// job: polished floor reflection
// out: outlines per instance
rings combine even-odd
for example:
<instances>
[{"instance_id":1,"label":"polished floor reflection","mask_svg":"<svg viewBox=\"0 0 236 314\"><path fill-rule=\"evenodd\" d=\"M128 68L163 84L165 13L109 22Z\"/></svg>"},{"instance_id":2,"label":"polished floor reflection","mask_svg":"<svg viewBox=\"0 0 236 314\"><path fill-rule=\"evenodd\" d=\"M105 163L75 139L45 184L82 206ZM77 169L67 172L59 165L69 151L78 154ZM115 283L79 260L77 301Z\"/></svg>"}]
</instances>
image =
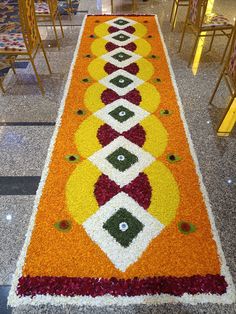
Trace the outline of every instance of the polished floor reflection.
<instances>
[{"instance_id":1,"label":"polished floor reflection","mask_svg":"<svg viewBox=\"0 0 236 314\"><path fill-rule=\"evenodd\" d=\"M111 14L111 0L81 0L77 14L71 17L63 15L63 23L65 27L65 39L60 39L61 51L57 49L51 27L43 25L40 29L53 72L52 76L48 76L41 52L35 60L46 91L45 98L40 94L31 66L26 63L16 70L18 75L9 72L4 80L6 95L0 95L0 226L1 233L0 244L0 313L89 313L94 312L99 313L236 313L236 305L200 305L196 306L186 305L130 306L125 308L113 307L98 309L85 308L79 309L75 307L56 308L44 306L36 309L29 307L14 309L6 309L6 297L19 253L22 247L33 205L34 196L44 164L50 140L54 127L58 109L83 18L87 11L91 14ZM169 22L172 0L150 0L146 2L139 0L137 14L145 14L156 13L159 19L173 68L193 142L195 147L204 181L207 189L227 262L234 280L236 279L235 252L236 235L235 230L236 178L236 130L227 138L219 138L216 134L216 129L224 113L228 98L227 90L223 83L212 105L207 105L221 69L220 62L225 43L222 39L215 38L212 50L208 52L210 42L208 38L199 44L193 67L189 68L187 66L193 35L188 33L185 40L185 44L181 53L177 53L181 35L186 8L180 8L173 33ZM232 21L236 13L236 0L211 0L212 10L216 11L225 15ZM114 14L129 14L132 9L132 1L126 0L114 0Z\"/></svg>"}]
</instances>

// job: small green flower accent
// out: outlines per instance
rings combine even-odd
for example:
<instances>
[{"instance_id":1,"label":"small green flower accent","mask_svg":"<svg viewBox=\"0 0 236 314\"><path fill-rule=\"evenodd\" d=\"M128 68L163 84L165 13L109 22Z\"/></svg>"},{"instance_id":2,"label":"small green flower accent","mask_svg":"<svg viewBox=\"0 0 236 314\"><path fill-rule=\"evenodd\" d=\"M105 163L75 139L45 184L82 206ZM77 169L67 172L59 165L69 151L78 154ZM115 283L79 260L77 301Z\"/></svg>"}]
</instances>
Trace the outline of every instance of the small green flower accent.
<instances>
[{"instance_id":1,"label":"small green flower accent","mask_svg":"<svg viewBox=\"0 0 236 314\"><path fill-rule=\"evenodd\" d=\"M78 109L76 112L76 114L81 116L86 114L86 111L82 109Z\"/></svg>"},{"instance_id":2,"label":"small green flower accent","mask_svg":"<svg viewBox=\"0 0 236 314\"><path fill-rule=\"evenodd\" d=\"M66 232L70 231L70 230L72 226L71 222L67 220L63 220L56 222L54 225L54 226L57 230L62 232Z\"/></svg>"},{"instance_id":3,"label":"small green flower accent","mask_svg":"<svg viewBox=\"0 0 236 314\"><path fill-rule=\"evenodd\" d=\"M93 81L89 78L84 78L83 77L82 82L87 83L91 82Z\"/></svg>"},{"instance_id":4,"label":"small green flower accent","mask_svg":"<svg viewBox=\"0 0 236 314\"><path fill-rule=\"evenodd\" d=\"M173 112L167 109L163 109L161 110L160 111L160 115L165 116L171 115L172 113Z\"/></svg>"},{"instance_id":5,"label":"small green flower accent","mask_svg":"<svg viewBox=\"0 0 236 314\"><path fill-rule=\"evenodd\" d=\"M178 228L180 232L186 235L187 235L196 231L196 226L191 223L186 222L184 221L180 221L178 224Z\"/></svg>"},{"instance_id":6,"label":"small green flower accent","mask_svg":"<svg viewBox=\"0 0 236 314\"><path fill-rule=\"evenodd\" d=\"M79 156L77 155L67 155L65 158L68 162L73 163L77 163L79 160Z\"/></svg>"},{"instance_id":7,"label":"small green flower accent","mask_svg":"<svg viewBox=\"0 0 236 314\"><path fill-rule=\"evenodd\" d=\"M177 162L181 160L181 157L174 154L168 154L167 156L167 160L171 163L173 163Z\"/></svg>"},{"instance_id":8,"label":"small green flower accent","mask_svg":"<svg viewBox=\"0 0 236 314\"><path fill-rule=\"evenodd\" d=\"M155 78L154 81L156 83L160 83L161 81L161 79L159 78Z\"/></svg>"},{"instance_id":9,"label":"small green flower accent","mask_svg":"<svg viewBox=\"0 0 236 314\"><path fill-rule=\"evenodd\" d=\"M159 59L160 57L156 55L153 54L149 56L149 58L154 59Z\"/></svg>"}]
</instances>

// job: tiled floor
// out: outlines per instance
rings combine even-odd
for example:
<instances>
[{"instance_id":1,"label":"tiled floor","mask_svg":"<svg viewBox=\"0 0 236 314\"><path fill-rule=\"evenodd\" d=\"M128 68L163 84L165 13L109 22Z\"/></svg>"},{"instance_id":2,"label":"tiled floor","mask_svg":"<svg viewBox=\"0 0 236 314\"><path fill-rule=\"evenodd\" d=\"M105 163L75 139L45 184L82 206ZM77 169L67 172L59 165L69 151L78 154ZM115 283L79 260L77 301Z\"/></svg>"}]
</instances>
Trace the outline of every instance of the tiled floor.
<instances>
[{"instance_id":1,"label":"tiled floor","mask_svg":"<svg viewBox=\"0 0 236 314\"><path fill-rule=\"evenodd\" d=\"M9 72L4 83L7 91L5 95L0 95L0 211L0 313L74 313L222 313L236 313L236 305L201 305L197 306L183 305L142 306L114 307L98 309L69 307L64 308L42 307L35 309L31 307L22 307L18 309L6 309L5 303L12 274L15 269L16 261L24 241L24 237L32 210L35 190L43 167L63 91L64 86L84 14L83 12L74 16L71 21L67 16L62 17L65 27L65 39L61 40L62 47L60 51L55 47L55 43L51 41L54 37L50 27L40 29L47 48L47 52L53 73L50 77L47 71L41 53L37 59L37 66L47 93L43 98L36 84L32 69L29 65L26 69L18 69L16 77ZM173 67L190 131L196 150L205 185L207 189L226 258L232 275L236 279L235 253L236 249L235 212L236 204L236 129L229 138L220 138L216 136L216 128L224 112L224 107L227 102L227 94L223 85L212 106L208 105L209 98L220 71L220 59L224 44L223 40L216 39L212 51L207 52L209 42L205 41L201 62L194 76L191 68L187 69L187 64L192 36L188 33L182 54L177 53L183 22L185 9L180 10L176 27L174 32L170 33L169 17L172 0L150 0L144 3L140 0L138 13L154 13L158 15ZM79 11L88 11L92 14L101 13L110 13L110 0L81 0ZM232 20L236 13L236 0L215 0L214 9L225 14ZM131 1L121 0L115 0L116 13L129 13L131 9ZM11 182L13 176L17 176L13 186Z\"/></svg>"}]
</instances>

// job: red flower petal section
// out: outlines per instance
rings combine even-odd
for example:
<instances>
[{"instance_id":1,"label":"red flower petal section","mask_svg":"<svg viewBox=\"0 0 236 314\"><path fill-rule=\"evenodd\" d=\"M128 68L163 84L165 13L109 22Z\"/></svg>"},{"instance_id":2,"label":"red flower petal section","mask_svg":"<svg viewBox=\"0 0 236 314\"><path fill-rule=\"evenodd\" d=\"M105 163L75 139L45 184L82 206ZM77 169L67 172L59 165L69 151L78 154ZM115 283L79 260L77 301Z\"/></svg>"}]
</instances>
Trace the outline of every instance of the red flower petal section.
<instances>
[{"instance_id":1,"label":"red flower petal section","mask_svg":"<svg viewBox=\"0 0 236 314\"><path fill-rule=\"evenodd\" d=\"M115 297L120 296L128 296L151 295L162 294L164 293L175 296L181 296L185 293L192 295L199 294L216 294L221 295L226 293L227 284L224 277L220 275L208 275L204 276L196 275L189 277L174 277L170 276L150 277L142 279L137 277L125 280L113 278L108 279L100 278L90 278L86 277L82 278L64 277L50 277L46 276L42 277L37 276L35 277L26 276L19 279L19 283L17 289L17 295L22 296L50 295L69 296L90 296L94 297L109 294Z\"/></svg>"}]
</instances>

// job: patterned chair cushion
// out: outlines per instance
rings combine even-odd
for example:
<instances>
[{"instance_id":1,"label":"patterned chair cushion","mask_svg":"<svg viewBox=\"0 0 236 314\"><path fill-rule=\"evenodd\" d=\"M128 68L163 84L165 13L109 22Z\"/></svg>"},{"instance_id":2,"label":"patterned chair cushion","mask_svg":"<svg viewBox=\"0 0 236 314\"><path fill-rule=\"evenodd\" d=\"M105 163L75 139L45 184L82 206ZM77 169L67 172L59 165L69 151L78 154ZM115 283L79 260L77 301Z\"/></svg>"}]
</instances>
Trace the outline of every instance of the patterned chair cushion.
<instances>
[{"instance_id":1,"label":"patterned chair cushion","mask_svg":"<svg viewBox=\"0 0 236 314\"><path fill-rule=\"evenodd\" d=\"M26 51L26 47L24 41L22 33L0 33L0 52L3 51L11 51L9 50L16 51Z\"/></svg>"},{"instance_id":2,"label":"patterned chair cushion","mask_svg":"<svg viewBox=\"0 0 236 314\"><path fill-rule=\"evenodd\" d=\"M224 16L219 14L213 13L205 16L204 21L202 26L206 28L210 28L215 27L219 28L222 27L222 28L229 27L229 28L233 27L233 26L228 19Z\"/></svg>"},{"instance_id":3,"label":"patterned chair cushion","mask_svg":"<svg viewBox=\"0 0 236 314\"><path fill-rule=\"evenodd\" d=\"M46 15L50 14L50 12L48 4L45 2L35 2L35 11L36 15Z\"/></svg>"}]
</instances>

